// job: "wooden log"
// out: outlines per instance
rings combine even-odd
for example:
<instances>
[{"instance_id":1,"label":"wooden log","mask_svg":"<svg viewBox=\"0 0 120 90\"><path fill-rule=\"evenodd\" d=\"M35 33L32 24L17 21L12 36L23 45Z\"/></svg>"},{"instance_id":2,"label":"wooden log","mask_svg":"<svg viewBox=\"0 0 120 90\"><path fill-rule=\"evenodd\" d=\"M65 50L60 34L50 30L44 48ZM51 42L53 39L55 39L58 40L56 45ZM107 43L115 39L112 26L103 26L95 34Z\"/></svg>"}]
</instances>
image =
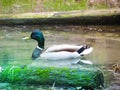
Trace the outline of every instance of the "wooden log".
<instances>
[{"instance_id":1,"label":"wooden log","mask_svg":"<svg viewBox=\"0 0 120 90\"><path fill-rule=\"evenodd\" d=\"M53 18L11 18L1 19L0 17L0 25L119 25L120 23L120 19L119 21L120 15L112 15L104 16L100 15L102 16L81 16L67 17L55 18L57 17Z\"/></svg>"},{"instance_id":2,"label":"wooden log","mask_svg":"<svg viewBox=\"0 0 120 90\"><path fill-rule=\"evenodd\" d=\"M104 81L103 73L98 69L96 68L89 68L91 67L85 68L76 68L60 67L62 68L54 67L32 67L24 66L26 67L14 66L9 66L5 67L2 71L1 73L0 71L0 82L18 83L27 84L34 84L49 85L53 85L54 82L56 86L71 86L75 87L79 86L89 88L98 88L102 85L103 87Z\"/></svg>"}]
</instances>

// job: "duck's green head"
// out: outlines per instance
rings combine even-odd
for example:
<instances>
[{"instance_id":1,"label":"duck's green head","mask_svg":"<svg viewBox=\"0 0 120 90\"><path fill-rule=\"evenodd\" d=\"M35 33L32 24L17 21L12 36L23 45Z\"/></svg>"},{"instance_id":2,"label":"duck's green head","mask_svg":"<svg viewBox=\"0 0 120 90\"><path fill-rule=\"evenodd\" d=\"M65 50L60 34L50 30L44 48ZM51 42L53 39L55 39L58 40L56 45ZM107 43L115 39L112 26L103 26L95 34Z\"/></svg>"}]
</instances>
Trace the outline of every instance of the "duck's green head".
<instances>
[{"instance_id":1,"label":"duck's green head","mask_svg":"<svg viewBox=\"0 0 120 90\"><path fill-rule=\"evenodd\" d=\"M35 30L31 33L30 38L35 40L39 43L38 44L39 47L44 49L45 38L44 37L43 33L38 29L36 30Z\"/></svg>"}]
</instances>

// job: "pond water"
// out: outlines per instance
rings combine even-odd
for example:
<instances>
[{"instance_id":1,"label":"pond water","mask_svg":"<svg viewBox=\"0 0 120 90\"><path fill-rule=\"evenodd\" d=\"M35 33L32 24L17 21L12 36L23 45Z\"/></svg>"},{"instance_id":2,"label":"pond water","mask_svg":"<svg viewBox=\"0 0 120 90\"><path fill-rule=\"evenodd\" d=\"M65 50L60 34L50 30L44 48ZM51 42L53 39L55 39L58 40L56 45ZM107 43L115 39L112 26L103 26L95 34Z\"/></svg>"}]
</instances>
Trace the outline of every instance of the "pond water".
<instances>
[{"instance_id":1,"label":"pond water","mask_svg":"<svg viewBox=\"0 0 120 90\"><path fill-rule=\"evenodd\" d=\"M91 61L96 65L102 65L101 69L102 67L107 68L107 70L110 70L110 66L108 67L106 66L111 65L117 63L119 64L120 62L120 52L118 51L120 48L120 26L37 26L39 25L27 26L20 25L18 26L0 26L0 66L5 66L10 64L15 65L25 65L30 64L33 62L31 58L31 55L34 49L37 45L36 41L32 40L23 41L22 38L26 36L29 36L31 32L35 29L41 29L44 34L46 40L45 43L45 47L47 47L54 44L75 44L79 45L83 44L87 44L91 45L94 49L92 53L84 57L87 59ZM28 88L33 88L37 90L41 90L40 88L42 87L38 86L31 86ZM116 85L115 83L115 87L110 86L110 87L108 90L111 88L119 88L120 83L117 83ZM20 88L26 88L24 85ZM17 85L17 87L13 86L15 88L19 87ZM48 90L44 88L42 88L45 90ZM111 79L112 83L114 82ZM11 87L9 86L9 88L13 88ZM28 90L30 89L26 89L24 90ZM70 90L72 90L71 87ZM1 83L0 86L1 88Z\"/></svg>"}]
</instances>

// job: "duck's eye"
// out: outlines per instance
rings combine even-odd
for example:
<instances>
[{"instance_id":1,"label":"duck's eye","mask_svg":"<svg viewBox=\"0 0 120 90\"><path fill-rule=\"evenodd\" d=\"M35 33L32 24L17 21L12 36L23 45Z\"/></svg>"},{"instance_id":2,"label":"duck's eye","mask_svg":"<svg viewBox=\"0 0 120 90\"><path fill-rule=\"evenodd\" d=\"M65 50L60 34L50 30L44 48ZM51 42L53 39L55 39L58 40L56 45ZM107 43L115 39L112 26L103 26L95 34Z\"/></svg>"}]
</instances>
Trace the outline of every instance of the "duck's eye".
<instances>
[{"instance_id":1,"label":"duck's eye","mask_svg":"<svg viewBox=\"0 0 120 90\"><path fill-rule=\"evenodd\" d=\"M32 33L31 35L31 39L35 39L36 36L35 33Z\"/></svg>"}]
</instances>

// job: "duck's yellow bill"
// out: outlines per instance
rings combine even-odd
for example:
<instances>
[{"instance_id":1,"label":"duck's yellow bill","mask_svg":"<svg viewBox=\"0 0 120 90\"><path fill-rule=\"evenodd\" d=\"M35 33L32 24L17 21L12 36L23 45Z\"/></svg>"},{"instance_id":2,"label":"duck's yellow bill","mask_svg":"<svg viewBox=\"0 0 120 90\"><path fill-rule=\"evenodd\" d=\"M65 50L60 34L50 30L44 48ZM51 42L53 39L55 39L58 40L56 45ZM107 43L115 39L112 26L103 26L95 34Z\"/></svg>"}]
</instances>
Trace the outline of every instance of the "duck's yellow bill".
<instances>
[{"instance_id":1,"label":"duck's yellow bill","mask_svg":"<svg viewBox=\"0 0 120 90\"><path fill-rule=\"evenodd\" d=\"M29 37L28 37L21 38L24 40L28 40L32 38Z\"/></svg>"}]
</instances>

